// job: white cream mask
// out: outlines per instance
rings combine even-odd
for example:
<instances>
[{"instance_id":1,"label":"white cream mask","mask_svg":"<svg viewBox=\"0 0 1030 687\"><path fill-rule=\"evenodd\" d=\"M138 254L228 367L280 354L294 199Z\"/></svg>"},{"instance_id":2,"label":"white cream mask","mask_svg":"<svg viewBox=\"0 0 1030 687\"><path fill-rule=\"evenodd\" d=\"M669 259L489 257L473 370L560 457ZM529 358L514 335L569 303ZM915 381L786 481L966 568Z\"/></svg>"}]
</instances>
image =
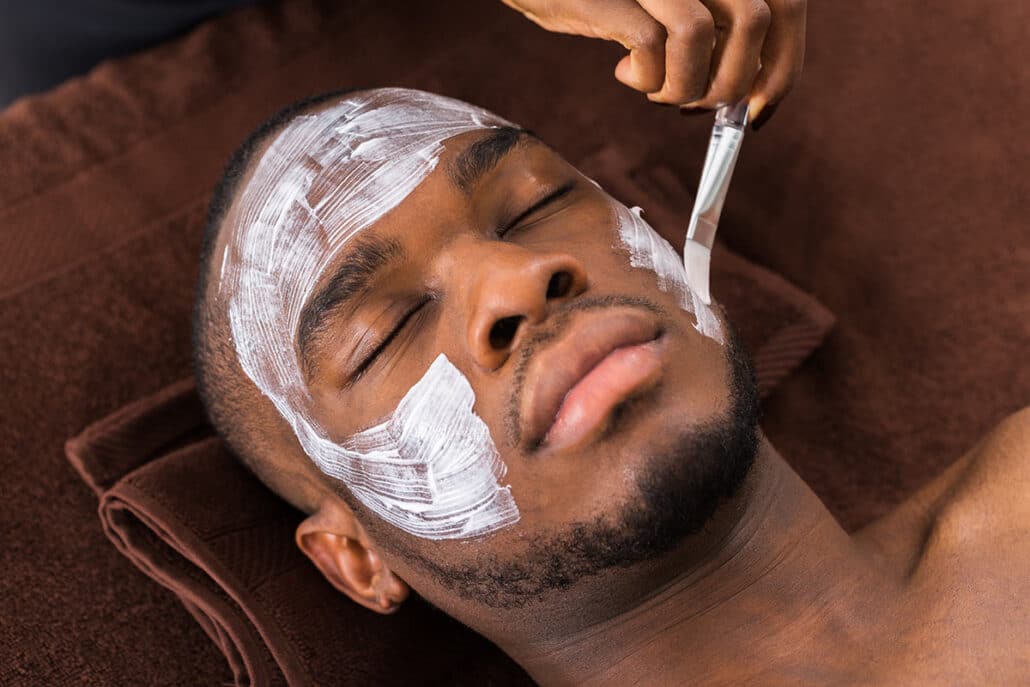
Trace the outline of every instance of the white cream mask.
<instances>
[{"instance_id":1,"label":"white cream mask","mask_svg":"<svg viewBox=\"0 0 1030 687\"><path fill-rule=\"evenodd\" d=\"M489 112L452 99L408 89L379 89L358 93L321 112L295 118L276 137L259 161L240 199L241 216L223 255L219 288L231 296L228 305L231 334L243 370L292 427L304 450L322 472L345 483L355 496L378 517L411 534L430 539L454 539L488 534L519 521L520 513L508 487L500 485L506 471L484 422L474 412L475 395L466 377L441 353L386 419L340 443L332 441L312 415L312 402L297 355L296 339L301 311L321 277L352 239L404 200L435 169L447 138L478 129L511 125ZM689 290L681 263L673 248L633 211L614 200L621 238L632 265L654 271L661 289L675 293L684 309L696 315L698 331L722 343L722 329L714 313ZM322 195L312 204L315 191Z\"/></svg>"},{"instance_id":2,"label":"white cream mask","mask_svg":"<svg viewBox=\"0 0 1030 687\"><path fill-rule=\"evenodd\" d=\"M673 293L678 298L681 308L695 316L697 331L725 346L725 335L719 319L710 307L690 288L683 261L669 242L657 233L642 217L642 210L638 207L628 209L618 201L614 201L618 224L619 235L624 249L629 253L631 266L648 269L656 274L659 288L663 291Z\"/></svg>"},{"instance_id":3,"label":"white cream mask","mask_svg":"<svg viewBox=\"0 0 1030 687\"><path fill-rule=\"evenodd\" d=\"M242 369L292 427L303 449L322 472L344 482L359 501L382 519L411 534L430 539L454 539L488 534L519 521L519 511L508 487L500 485L506 471L484 422L473 411L475 396L466 378L442 353L384 421L340 444L329 439L312 415L312 400L295 350L301 311L320 278L353 238L403 201L436 168L446 139L472 130L511 125L493 114L456 100L409 89L379 89L355 94L320 112L295 118L275 138L258 163L239 200L240 218L223 256L219 289L231 296L228 304L231 333ZM313 189L322 195L312 204Z\"/></svg>"}]
</instances>

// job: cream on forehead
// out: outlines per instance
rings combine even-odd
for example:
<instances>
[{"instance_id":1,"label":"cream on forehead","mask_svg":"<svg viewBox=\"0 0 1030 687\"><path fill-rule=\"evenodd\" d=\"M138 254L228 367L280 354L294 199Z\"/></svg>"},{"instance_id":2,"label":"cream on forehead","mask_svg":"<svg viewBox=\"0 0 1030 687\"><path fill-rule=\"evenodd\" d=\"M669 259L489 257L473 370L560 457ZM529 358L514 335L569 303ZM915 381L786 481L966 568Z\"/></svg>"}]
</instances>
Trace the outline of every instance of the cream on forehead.
<instances>
[{"instance_id":1,"label":"cream on forehead","mask_svg":"<svg viewBox=\"0 0 1030 687\"><path fill-rule=\"evenodd\" d=\"M324 473L343 481L366 507L388 522L418 537L444 539L483 535L517 522L520 514L508 488L500 486L505 470L484 422L473 412L475 396L466 378L441 354L386 420L341 444L331 441L312 415L312 402L297 354L296 338L301 311L319 279L351 239L403 201L436 167L446 139L472 130L511 125L495 115L467 103L420 91L390 88L357 93L320 112L294 118L265 150L239 200L240 214L222 260L219 289L228 295L229 327L242 369L289 423L306 453ZM327 182L319 198L313 204L312 189L317 182Z\"/></svg>"}]
</instances>

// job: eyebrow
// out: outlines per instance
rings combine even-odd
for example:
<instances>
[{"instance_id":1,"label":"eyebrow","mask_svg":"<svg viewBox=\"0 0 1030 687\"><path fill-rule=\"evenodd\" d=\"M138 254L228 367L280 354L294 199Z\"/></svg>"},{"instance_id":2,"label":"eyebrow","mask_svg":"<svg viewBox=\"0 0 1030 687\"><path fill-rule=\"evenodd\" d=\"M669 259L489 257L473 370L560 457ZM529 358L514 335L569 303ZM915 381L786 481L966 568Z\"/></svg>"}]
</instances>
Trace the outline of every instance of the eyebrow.
<instances>
[{"instance_id":1,"label":"eyebrow","mask_svg":"<svg viewBox=\"0 0 1030 687\"><path fill-rule=\"evenodd\" d=\"M450 177L455 186L468 196L480 180L494 168L513 149L530 138L536 139L535 135L525 129L510 127L500 127L490 130L489 134L466 147L454 160L450 166Z\"/></svg>"},{"instance_id":2,"label":"eyebrow","mask_svg":"<svg viewBox=\"0 0 1030 687\"><path fill-rule=\"evenodd\" d=\"M329 281L309 299L302 309L298 326L297 343L303 368L309 377L313 370L313 351L325 329L326 322L331 316L350 301L369 288L379 273L403 259L406 253L399 240L367 235L354 239L354 247L344 253L338 260L338 266ZM469 145L456 157L449 167L451 182L466 195L470 194L482 178L498 165L503 158L516 147L530 138L539 140L530 130L513 127L500 127L487 130L489 134Z\"/></svg>"},{"instance_id":3,"label":"eyebrow","mask_svg":"<svg viewBox=\"0 0 1030 687\"><path fill-rule=\"evenodd\" d=\"M312 371L312 350L325 330L326 321L344 305L368 289L378 274L405 257L404 248L399 241L371 235L354 238L352 248L342 254L331 277L322 288L315 292L302 309L299 321L297 343L303 368L309 375Z\"/></svg>"}]
</instances>

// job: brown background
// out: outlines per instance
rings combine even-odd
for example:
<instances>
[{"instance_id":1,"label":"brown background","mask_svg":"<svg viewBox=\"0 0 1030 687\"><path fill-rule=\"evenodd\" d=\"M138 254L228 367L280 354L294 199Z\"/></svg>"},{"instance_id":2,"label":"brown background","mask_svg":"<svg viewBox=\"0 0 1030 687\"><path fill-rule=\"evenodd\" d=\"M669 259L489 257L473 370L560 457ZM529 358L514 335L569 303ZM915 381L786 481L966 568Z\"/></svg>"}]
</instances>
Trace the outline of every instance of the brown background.
<instances>
[{"instance_id":1,"label":"brown background","mask_svg":"<svg viewBox=\"0 0 1030 687\"><path fill-rule=\"evenodd\" d=\"M198 238L188 217L201 210L224 158L246 132L281 104L306 94L343 86L406 85L469 99L533 129L576 163L615 139L696 182L709 124L652 106L610 78L620 50L597 42L545 33L495 1L294 3L230 15L163 47L106 65L41 97L23 100L0 114L0 459L4 527L0 551L0 684L215 684L228 675L220 655L175 600L121 558L100 532L95 499L64 460L62 443L91 421L188 373L188 312ZM859 0L848 3L812 3L808 58L802 83L765 130L747 139L720 235L739 252L778 271L817 296L838 316L838 326L822 350L778 390L767 406L766 432L850 528L883 512L957 456L1004 415L1030 402L1030 235L1026 177L1030 167L1030 88L1025 27L1030 25L1030 4L942 1L924 9L907 4Z\"/></svg>"}]
</instances>

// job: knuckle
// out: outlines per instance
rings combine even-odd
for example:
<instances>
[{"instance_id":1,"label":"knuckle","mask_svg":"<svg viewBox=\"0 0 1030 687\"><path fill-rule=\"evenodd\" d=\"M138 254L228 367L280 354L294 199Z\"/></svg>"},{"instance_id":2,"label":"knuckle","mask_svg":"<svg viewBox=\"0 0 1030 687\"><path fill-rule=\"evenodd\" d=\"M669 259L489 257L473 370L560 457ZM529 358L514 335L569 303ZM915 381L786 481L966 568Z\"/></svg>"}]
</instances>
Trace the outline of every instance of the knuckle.
<instances>
[{"instance_id":1,"label":"knuckle","mask_svg":"<svg viewBox=\"0 0 1030 687\"><path fill-rule=\"evenodd\" d=\"M663 46L666 38L665 30L656 22L649 22L640 27L636 33L636 42L639 47L647 50L651 50L659 48Z\"/></svg>"},{"instance_id":2,"label":"knuckle","mask_svg":"<svg viewBox=\"0 0 1030 687\"><path fill-rule=\"evenodd\" d=\"M691 43L698 43L706 45L715 39L715 24L710 16L699 16L695 14L687 14L678 18L668 26L670 35L675 37L679 40Z\"/></svg>"},{"instance_id":3,"label":"knuckle","mask_svg":"<svg viewBox=\"0 0 1030 687\"><path fill-rule=\"evenodd\" d=\"M749 34L765 33L771 24L772 18L772 12L767 3L759 1L749 3L749 6L739 19L741 27Z\"/></svg>"}]
</instances>

